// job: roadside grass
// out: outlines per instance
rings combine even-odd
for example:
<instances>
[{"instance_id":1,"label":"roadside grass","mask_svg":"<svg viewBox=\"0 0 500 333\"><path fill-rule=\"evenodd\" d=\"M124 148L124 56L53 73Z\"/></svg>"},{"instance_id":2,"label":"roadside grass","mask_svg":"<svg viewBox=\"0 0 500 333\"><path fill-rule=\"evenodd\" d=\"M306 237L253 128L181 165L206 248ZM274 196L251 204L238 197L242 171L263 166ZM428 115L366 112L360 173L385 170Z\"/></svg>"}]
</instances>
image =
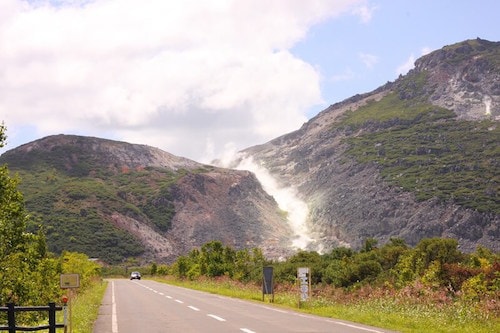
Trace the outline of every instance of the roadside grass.
<instances>
[{"instance_id":1,"label":"roadside grass","mask_svg":"<svg viewBox=\"0 0 500 333\"><path fill-rule=\"evenodd\" d=\"M437 302L434 298L422 299L400 295L396 296L391 293L385 295L377 294L371 297L353 297L348 300L335 301L335 297L326 297L322 295L314 295L309 302L301 302L299 308L298 293L293 286L284 287L276 286L273 305L319 316L351 321L397 331L412 333L422 332L437 333L466 332L483 333L500 332L500 320L498 316L498 308L490 312L484 312L477 302L456 301L452 302ZM191 280L179 280L171 277L155 278L156 281L169 284L252 301L262 302L262 294L261 287L254 284L245 284L225 278ZM266 294L264 303L271 303L271 296ZM498 300L492 299L493 304Z\"/></svg>"},{"instance_id":2,"label":"roadside grass","mask_svg":"<svg viewBox=\"0 0 500 333\"><path fill-rule=\"evenodd\" d=\"M107 281L97 281L92 283L92 285L83 292L72 297L71 304L71 321L72 331L75 333L92 333L93 329L93 325L97 318L99 309L107 286ZM62 316L58 318L58 322L62 322L63 320Z\"/></svg>"}]
</instances>

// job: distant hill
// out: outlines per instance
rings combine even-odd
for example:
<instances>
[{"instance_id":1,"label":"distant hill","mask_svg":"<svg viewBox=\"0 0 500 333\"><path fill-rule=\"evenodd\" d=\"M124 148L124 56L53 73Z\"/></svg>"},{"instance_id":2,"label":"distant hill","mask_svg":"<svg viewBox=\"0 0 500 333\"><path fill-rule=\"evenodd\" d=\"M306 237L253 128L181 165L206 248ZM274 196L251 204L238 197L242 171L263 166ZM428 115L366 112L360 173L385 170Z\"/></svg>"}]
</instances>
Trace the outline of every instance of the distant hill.
<instances>
[{"instance_id":1,"label":"distant hill","mask_svg":"<svg viewBox=\"0 0 500 333\"><path fill-rule=\"evenodd\" d=\"M306 218L313 240L307 249L326 251L340 245L359 248L366 238L376 238L382 243L393 237L403 238L412 246L425 237L452 237L458 240L462 251L473 251L478 244L500 252L500 43L476 39L444 47L417 60L413 71L369 93L357 95L329 107L298 129L264 144L245 149L233 166L249 156L259 165L264 166L280 184L297 189L297 196L307 204L309 212ZM80 136L58 135L44 138L13 149L0 156L0 161L19 174L28 209L45 228L51 251L76 250L113 263L131 257L168 262L211 240L219 240L236 248L261 247L267 256L275 258L289 254L294 235L287 221L287 212L280 210L274 198L264 191L253 173L201 164L146 146Z\"/></svg>"},{"instance_id":2,"label":"distant hill","mask_svg":"<svg viewBox=\"0 0 500 333\"><path fill-rule=\"evenodd\" d=\"M279 211L273 198L264 192L253 174L246 171L229 170L201 164L169 154L156 148L96 138L67 135L56 135L37 140L4 153L0 158L0 163L7 163L11 171L19 174L22 180L20 188L24 194L28 210L35 214L37 222L45 227L50 251L58 253L64 250L79 251L109 262L117 262L129 257L141 257L146 260L171 261L194 248L212 240L221 240L235 248L262 247L267 256L280 256L289 243L290 232L283 213Z\"/></svg>"}]
</instances>

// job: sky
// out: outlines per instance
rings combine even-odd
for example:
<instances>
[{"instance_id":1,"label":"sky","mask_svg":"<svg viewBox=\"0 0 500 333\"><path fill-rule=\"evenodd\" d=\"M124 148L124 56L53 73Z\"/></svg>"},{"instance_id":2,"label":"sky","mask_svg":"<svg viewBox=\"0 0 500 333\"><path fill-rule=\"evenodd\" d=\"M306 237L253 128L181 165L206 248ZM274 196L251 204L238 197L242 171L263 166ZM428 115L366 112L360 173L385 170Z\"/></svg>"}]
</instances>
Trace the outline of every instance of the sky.
<instances>
[{"instance_id":1,"label":"sky","mask_svg":"<svg viewBox=\"0 0 500 333\"><path fill-rule=\"evenodd\" d=\"M295 130L326 107L356 94L369 92L407 72L418 57L447 45L478 37L492 41L500 41L500 1L492 0L231 0L200 1L196 0L0 0L0 120L7 128L7 143L0 153L48 135L71 134L92 136L154 146L176 155L207 163L225 154L263 143Z\"/></svg>"}]
</instances>

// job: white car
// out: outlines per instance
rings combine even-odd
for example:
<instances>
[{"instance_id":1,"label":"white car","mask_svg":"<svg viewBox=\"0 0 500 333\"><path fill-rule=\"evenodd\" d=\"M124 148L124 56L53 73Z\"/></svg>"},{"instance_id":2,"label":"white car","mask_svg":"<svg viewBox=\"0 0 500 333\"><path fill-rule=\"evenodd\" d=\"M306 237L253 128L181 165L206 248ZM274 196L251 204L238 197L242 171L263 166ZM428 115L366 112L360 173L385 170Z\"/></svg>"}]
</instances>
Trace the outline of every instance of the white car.
<instances>
[{"instance_id":1,"label":"white car","mask_svg":"<svg viewBox=\"0 0 500 333\"><path fill-rule=\"evenodd\" d=\"M134 272L136 271L132 272L130 276L130 280L136 279L141 280L141 274L138 272Z\"/></svg>"}]
</instances>

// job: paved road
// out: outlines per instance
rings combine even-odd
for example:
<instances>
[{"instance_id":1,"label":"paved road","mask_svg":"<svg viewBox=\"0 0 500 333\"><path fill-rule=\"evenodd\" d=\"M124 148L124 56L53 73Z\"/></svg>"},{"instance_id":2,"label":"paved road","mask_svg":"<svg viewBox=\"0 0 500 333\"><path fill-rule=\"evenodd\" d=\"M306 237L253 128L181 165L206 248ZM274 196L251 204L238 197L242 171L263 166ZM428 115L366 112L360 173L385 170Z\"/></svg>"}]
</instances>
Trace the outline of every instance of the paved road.
<instances>
[{"instance_id":1,"label":"paved road","mask_svg":"<svg viewBox=\"0 0 500 333\"><path fill-rule=\"evenodd\" d=\"M100 309L99 316L94 326L94 333L135 333L139 332L156 333L172 332L193 333L214 333L237 332L249 333L326 332L366 333L389 332L385 330L349 322L319 317L273 307L268 303L249 302L201 292L146 280L135 280L115 279L109 281L108 287Z\"/></svg>"}]
</instances>

